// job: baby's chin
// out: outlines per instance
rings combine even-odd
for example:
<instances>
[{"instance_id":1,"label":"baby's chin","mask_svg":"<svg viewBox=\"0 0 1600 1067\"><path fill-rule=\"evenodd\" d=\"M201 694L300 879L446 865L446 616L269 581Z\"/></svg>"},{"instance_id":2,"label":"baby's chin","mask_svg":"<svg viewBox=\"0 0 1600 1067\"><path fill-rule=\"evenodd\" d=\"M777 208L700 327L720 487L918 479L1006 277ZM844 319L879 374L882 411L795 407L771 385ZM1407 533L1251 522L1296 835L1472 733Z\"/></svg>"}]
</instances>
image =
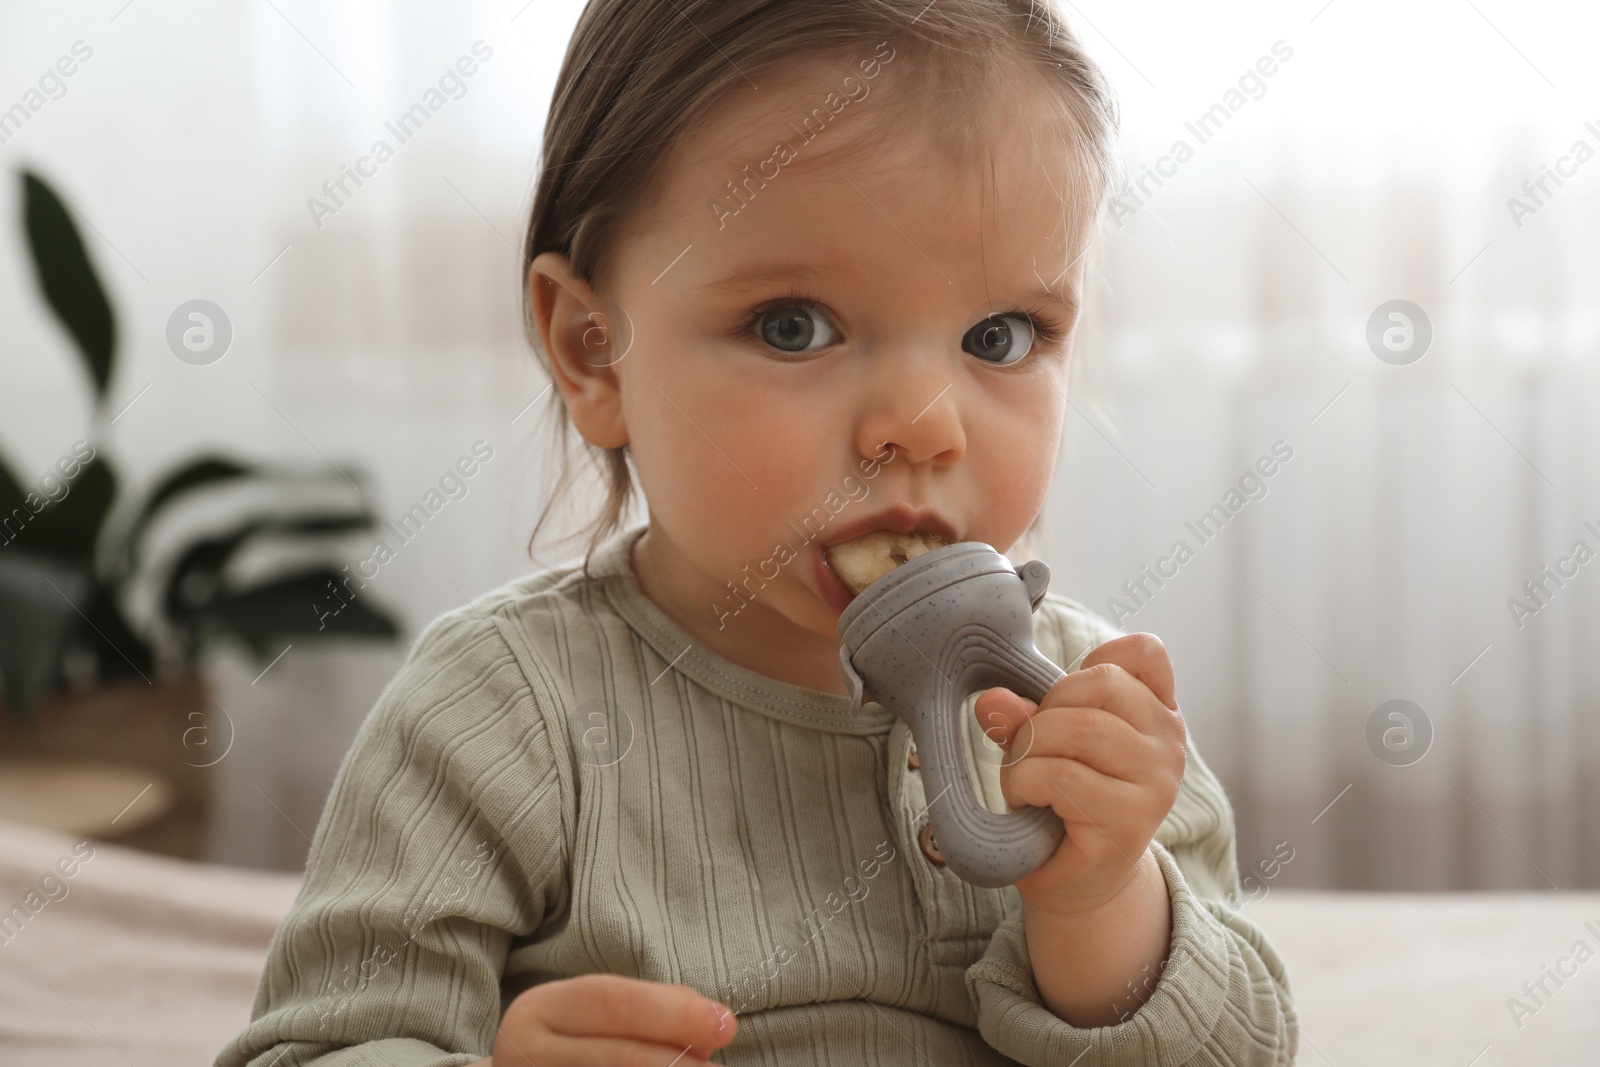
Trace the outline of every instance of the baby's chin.
<instances>
[{"instance_id":1,"label":"baby's chin","mask_svg":"<svg viewBox=\"0 0 1600 1067\"><path fill-rule=\"evenodd\" d=\"M781 594L770 598L768 606L795 628L829 642L838 642L837 622L843 611L829 602L828 598L809 582L795 580Z\"/></svg>"}]
</instances>

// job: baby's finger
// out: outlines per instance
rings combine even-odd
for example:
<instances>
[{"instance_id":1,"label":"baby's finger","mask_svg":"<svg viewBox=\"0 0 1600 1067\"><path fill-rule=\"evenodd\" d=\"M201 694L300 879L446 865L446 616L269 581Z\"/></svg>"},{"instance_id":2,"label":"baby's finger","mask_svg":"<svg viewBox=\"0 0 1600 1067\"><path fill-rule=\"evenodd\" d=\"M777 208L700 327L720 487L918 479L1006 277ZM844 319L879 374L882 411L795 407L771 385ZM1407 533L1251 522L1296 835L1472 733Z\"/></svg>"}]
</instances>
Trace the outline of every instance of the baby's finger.
<instances>
[{"instance_id":1,"label":"baby's finger","mask_svg":"<svg viewBox=\"0 0 1600 1067\"><path fill-rule=\"evenodd\" d=\"M1037 707L1034 703L1004 687L997 687L986 691L980 695L974 705L973 711L986 737L1002 749L1008 749L1020 729L1036 711Z\"/></svg>"},{"instance_id":2,"label":"baby's finger","mask_svg":"<svg viewBox=\"0 0 1600 1067\"><path fill-rule=\"evenodd\" d=\"M1108 776L1076 760L1048 757L1029 758L1002 772L1002 796L1013 809L1026 805L1050 808L1067 823L1088 823L1100 827L1121 826L1130 814L1142 811L1143 792L1140 787Z\"/></svg>"},{"instance_id":3,"label":"baby's finger","mask_svg":"<svg viewBox=\"0 0 1600 1067\"><path fill-rule=\"evenodd\" d=\"M1050 689L1041 703L1042 707L1092 707L1101 708L1126 720L1142 734L1184 743L1182 713L1165 705L1146 684L1115 662L1102 662L1085 667L1062 678Z\"/></svg>"},{"instance_id":4,"label":"baby's finger","mask_svg":"<svg viewBox=\"0 0 1600 1067\"><path fill-rule=\"evenodd\" d=\"M1084 659L1080 669L1087 669L1102 663L1114 663L1145 684L1166 707L1176 711L1174 674L1169 656L1159 638L1148 632L1138 632L1125 635L1103 643L1091 650Z\"/></svg>"},{"instance_id":5,"label":"baby's finger","mask_svg":"<svg viewBox=\"0 0 1600 1067\"><path fill-rule=\"evenodd\" d=\"M1103 709L1087 707L1047 707L1038 711L1017 733L1014 750L1027 752L1028 758L1055 757L1074 759L1107 776L1132 783L1167 779L1166 754L1156 740L1138 732L1127 720Z\"/></svg>"},{"instance_id":6,"label":"baby's finger","mask_svg":"<svg viewBox=\"0 0 1600 1067\"><path fill-rule=\"evenodd\" d=\"M732 1011L686 986L657 983L615 975L593 973L552 985L551 995L538 1002L544 1025L553 1033L571 1037L625 1037L672 1046L681 1051L686 1045L715 1050L731 1041L736 1025Z\"/></svg>"}]
</instances>

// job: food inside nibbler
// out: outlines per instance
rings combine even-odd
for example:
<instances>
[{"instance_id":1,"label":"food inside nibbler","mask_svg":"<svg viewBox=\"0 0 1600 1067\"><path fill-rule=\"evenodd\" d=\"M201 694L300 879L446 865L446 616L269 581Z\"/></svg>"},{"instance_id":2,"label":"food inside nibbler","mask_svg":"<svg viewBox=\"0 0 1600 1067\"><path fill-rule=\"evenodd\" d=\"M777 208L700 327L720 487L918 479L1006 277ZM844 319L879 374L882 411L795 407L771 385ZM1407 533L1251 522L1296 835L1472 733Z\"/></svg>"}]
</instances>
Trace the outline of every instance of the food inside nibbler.
<instances>
[{"instance_id":1,"label":"food inside nibbler","mask_svg":"<svg viewBox=\"0 0 1600 1067\"><path fill-rule=\"evenodd\" d=\"M902 534L883 530L871 532L830 547L825 551L828 564L852 593L858 594L875 581L899 565L944 545L945 541L933 534Z\"/></svg>"}]
</instances>

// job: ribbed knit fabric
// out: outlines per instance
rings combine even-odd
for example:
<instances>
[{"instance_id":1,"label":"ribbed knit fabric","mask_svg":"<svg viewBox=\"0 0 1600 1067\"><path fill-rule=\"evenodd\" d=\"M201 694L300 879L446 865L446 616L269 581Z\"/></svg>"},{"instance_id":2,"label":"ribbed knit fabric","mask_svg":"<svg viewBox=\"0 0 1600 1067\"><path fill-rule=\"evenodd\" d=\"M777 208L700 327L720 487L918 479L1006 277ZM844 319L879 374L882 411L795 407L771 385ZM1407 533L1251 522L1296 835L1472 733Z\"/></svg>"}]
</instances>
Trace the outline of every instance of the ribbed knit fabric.
<instances>
[{"instance_id":1,"label":"ribbed knit fabric","mask_svg":"<svg viewBox=\"0 0 1600 1067\"><path fill-rule=\"evenodd\" d=\"M1152 846L1172 897L1173 951L1146 1004L1114 1026L1079 1030L1042 1006L1032 975L1016 889L979 890L928 859L917 841L928 808L906 726L874 702L851 714L847 698L785 683L736 665L700 645L640 591L629 554L642 522L599 545L586 578L578 560L514 581L429 624L361 727L338 775L310 849L304 886L273 941L248 1027L219 1054L217 1066L462 1065L490 1054L504 1005L536 983L598 971L690 986L739 1012L737 1038L713 1058L728 1065L949 1067L1014 1063L1082 1067L1292 1064L1298 1036L1285 966L1262 931L1240 913L1232 809L1191 743L1181 793ZM1040 651L1064 667L1118 631L1073 601L1050 593L1033 618ZM975 757L967 752L990 808L1004 811L993 761Z\"/></svg>"}]
</instances>

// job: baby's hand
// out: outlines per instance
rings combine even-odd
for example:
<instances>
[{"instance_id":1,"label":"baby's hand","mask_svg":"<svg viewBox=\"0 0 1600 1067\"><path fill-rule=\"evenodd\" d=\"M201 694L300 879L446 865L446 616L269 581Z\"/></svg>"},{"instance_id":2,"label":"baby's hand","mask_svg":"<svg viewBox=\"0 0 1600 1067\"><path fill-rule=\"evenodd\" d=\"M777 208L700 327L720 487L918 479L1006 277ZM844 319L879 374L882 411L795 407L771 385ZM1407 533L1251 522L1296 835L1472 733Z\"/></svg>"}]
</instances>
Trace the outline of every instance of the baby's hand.
<instances>
[{"instance_id":1,"label":"baby's hand","mask_svg":"<svg viewBox=\"0 0 1600 1067\"><path fill-rule=\"evenodd\" d=\"M732 1040L737 1025L731 1010L684 985L671 985L608 974L592 974L535 985L515 998L502 1018L491 1060L479 1062L499 1067L666 1067L670 1064L705 1064L712 1053Z\"/></svg>"},{"instance_id":2,"label":"baby's hand","mask_svg":"<svg viewBox=\"0 0 1600 1067\"><path fill-rule=\"evenodd\" d=\"M1113 899L1129 884L1154 835L1176 800L1186 762L1186 729L1174 698L1173 669L1163 644L1152 634L1135 632L1098 645L1084 660L1083 668L1056 682L1039 706L1004 688L990 689L980 696L973 709L988 736L1007 751L1001 770L1002 794L1013 808L1026 805L1052 808L1066 823L1068 833L1050 859L1015 885L1024 899L1034 910L1056 914L1074 914L1097 908Z\"/></svg>"}]
</instances>

